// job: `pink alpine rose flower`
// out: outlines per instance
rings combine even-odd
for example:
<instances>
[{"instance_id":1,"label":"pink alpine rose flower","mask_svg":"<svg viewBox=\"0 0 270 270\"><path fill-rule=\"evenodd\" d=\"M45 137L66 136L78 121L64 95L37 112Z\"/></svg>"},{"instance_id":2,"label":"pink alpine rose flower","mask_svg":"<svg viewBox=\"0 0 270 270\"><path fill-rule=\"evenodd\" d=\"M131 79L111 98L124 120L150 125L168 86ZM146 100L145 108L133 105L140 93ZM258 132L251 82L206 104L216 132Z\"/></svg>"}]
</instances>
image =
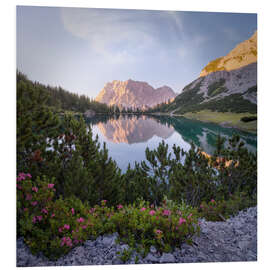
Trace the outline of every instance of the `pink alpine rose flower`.
<instances>
[{"instance_id":1,"label":"pink alpine rose flower","mask_svg":"<svg viewBox=\"0 0 270 270\"><path fill-rule=\"evenodd\" d=\"M77 219L77 222L80 223L84 222L84 218L81 217Z\"/></svg>"},{"instance_id":2,"label":"pink alpine rose flower","mask_svg":"<svg viewBox=\"0 0 270 270\"><path fill-rule=\"evenodd\" d=\"M107 201L108 200L102 200L101 203L101 205L104 205L102 206L106 205Z\"/></svg>"},{"instance_id":3,"label":"pink alpine rose flower","mask_svg":"<svg viewBox=\"0 0 270 270\"><path fill-rule=\"evenodd\" d=\"M64 224L63 228L67 230L71 229L70 228L70 225L66 224Z\"/></svg>"},{"instance_id":4,"label":"pink alpine rose flower","mask_svg":"<svg viewBox=\"0 0 270 270\"><path fill-rule=\"evenodd\" d=\"M154 211L156 210L151 210L149 213L149 215L153 216L156 212Z\"/></svg>"},{"instance_id":5,"label":"pink alpine rose flower","mask_svg":"<svg viewBox=\"0 0 270 270\"><path fill-rule=\"evenodd\" d=\"M36 219L37 220L35 216L32 218L32 223L36 223Z\"/></svg>"},{"instance_id":6,"label":"pink alpine rose flower","mask_svg":"<svg viewBox=\"0 0 270 270\"><path fill-rule=\"evenodd\" d=\"M31 201L31 205L35 206L39 203L37 201L33 201L32 203Z\"/></svg>"},{"instance_id":7,"label":"pink alpine rose flower","mask_svg":"<svg viewBox=\"0 0 270 270\"><path fill-rule=\"evenodd\" d=\"M37 192L38 192L38 188L36 187L32 187L32 191Z\"/></svg>"},{"instance_id":8,"label":"pink alpine rose flower","mask_svg":"<svg viewBox=\"0 0 270 270\"><path fill-rule=\"evenodd\" d=\"M91 208L89 211L90 215L91 214L95 212L95 208Z\"/></svg>"},{"instance_id":9,"label":"pink alpine rose flower","mask_svg":"<svg viewBox=\"0 0 270 270\"><path fill-rule=\"evenodd\" d=\"M162 214L164 216L170 216L171 215L171 211L166 209L165 209Z\"/></svg>"},{"instance_id":10,"label":"pink alpine rose flower","mask_svg":"<svg viewBox=\"0 0 270 270\"><path fill-rule=\"evenodd\" d=\"M43 213L48 214L48 213L47 209L44 208L40 211Z\"/></svg>"},{"instance_id":11,"label":"pink alpine rose flower","mask_svg":"<svg viewBox=\"0 0 270 270\"><path fill-rule=\"evenodd\" d=\"M72 239L71 241L70 237L63 237L61 240L61 246L68 245L66 246L72 247Z\"/></svg>"},{"instance_id":12,"label":"pink alpine rose flower","mask_svg":"<svg viewBox=\"0 0 270 270\"><path fill-rule=\"evenodd\" d=\"M48 184L48 188L51 189L54 187L54 184L50 183L52 184Z\"/></svg>"},{"instance_id":13,"label":"pink alpine rose flower","mask_svg":"<svg viewBox=\"0 0 270 270\"><path fill-rule=\"evenodd\" d=\"M75 213L75 212L74 208L71 209L72 215L76 214Z\"/></svg>"},{"instance_id":14,"label":"pink alpine rose flower","mask_svg":"<svg viewBox=\"0 0 270 270\"><path fill-rule=\"evenodd\" d=\"M118 205L117 206L118 209L122 209L123 207L124 206L120 204Z\"/></svg>"},{"instance_id":15,"label":"pink alpine rose flower","mask_svg":"<svg viewBox=\"0 0 270 270\"><path fill-rule=\"evenodd\" d=\"M144 207L139 210L141 211L145 211L147 209Z\"/></svg>"},{"instance_id":16,"label":"pink alpine rose flower","mask_svg":"<svg viewBox=\"0 0 270 270\"><path fill-rule=\"evenodd\" d=\"M25 180L26 176L25 173L19 173L18 180L18 181Z\"/></svg>"},{"instance_id":17,"label":"pink alpine rose flower","mask_svg":"<svg viewBox=\"0 0 270 270\"><path fill-rule=\"evenodd\" d=\"M180 217L179 221L179 225L180 225L187 222L186 221L184 218Z\"/></svg>"},{"instance_id":18,"label":"pink alpine rose flower","mask_svg":"<svg viewBox=\"0 0 270 270\"><path fill-rule=\"evenodd\" d=\"M31 200L32 199L32 195L30 194L26 194L26 200Z\"/></svg>"}]
</instances>

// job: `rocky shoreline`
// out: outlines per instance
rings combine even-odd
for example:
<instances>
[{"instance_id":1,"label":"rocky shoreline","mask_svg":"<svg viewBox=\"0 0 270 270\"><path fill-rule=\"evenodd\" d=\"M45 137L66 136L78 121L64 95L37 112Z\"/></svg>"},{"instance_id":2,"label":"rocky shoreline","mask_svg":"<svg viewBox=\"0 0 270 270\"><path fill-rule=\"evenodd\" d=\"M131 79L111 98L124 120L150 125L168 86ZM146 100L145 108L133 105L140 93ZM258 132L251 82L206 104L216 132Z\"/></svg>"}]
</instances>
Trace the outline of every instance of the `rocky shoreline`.
<instances>
[{"instance_id":1,"label":"rocky shoreline","mask_svg":"<svg viewBox=\"0 0 270 270\"><path fill-rule=\"evenodd\" d=\"M180 263L209 262L226 262L249 261L257 261L257 207L253 207L239 213L236 217L232 217L224 222L213 222L205 221L204 219L200 220L201 234L193 238L194 244L190 246L186 244L182 245L181 249L177 248L171 253L159 253L153 245L145 259L134 251L131 255L130 259L124 263L129 264ZM128 245L116 243L117 233L109 235L99 236L96 240L92 241L88 240L81 246L76 247L66 255L60 258L56 261L50 261L41 254L34 256L23 242L23 238L17 239L17 267L26 266L47 266L104 265L123 264L119 254L128 249Z\"/></svg>"}]
</instances>

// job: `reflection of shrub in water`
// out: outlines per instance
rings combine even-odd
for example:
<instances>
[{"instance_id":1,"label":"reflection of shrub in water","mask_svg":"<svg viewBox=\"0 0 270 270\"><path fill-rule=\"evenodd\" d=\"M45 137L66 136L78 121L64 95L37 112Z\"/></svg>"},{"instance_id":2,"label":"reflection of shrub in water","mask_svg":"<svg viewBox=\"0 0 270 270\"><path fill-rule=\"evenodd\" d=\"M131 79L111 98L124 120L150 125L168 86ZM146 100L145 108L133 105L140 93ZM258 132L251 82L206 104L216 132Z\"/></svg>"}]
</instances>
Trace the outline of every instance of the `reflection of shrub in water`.
<instances>
[{"instance_id":1,"label":"reflection of shrub in water","mask_svg":"<svg viewBox=\"0 0 270 270\"><path fill-rule=\"evenodd\" d=\"M242 116L241 121L245 122L249 122L257 120L257 116L252 116L248 117L243 117Z\"/></svg>"}]
</instances>

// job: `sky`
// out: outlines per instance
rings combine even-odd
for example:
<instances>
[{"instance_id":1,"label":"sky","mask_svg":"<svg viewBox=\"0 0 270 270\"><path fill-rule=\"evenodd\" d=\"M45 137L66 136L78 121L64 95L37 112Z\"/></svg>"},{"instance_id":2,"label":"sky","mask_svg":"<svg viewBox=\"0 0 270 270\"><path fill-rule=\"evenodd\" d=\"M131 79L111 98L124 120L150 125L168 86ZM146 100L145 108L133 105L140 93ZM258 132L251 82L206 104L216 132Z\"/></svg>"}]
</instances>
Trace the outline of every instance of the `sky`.
<instances>
[{"instance_id":1,"label":"sky","mask_svg":"<svg viewBox=\"0 0 270 270\"><path fill-rule=\"evenodd\" d=\"M172 88L175 92L180 93L183 88L198 77L202 69L212 60L225 55L239 43L249 38L257 29L257 14L165 11L110 9L45 7L17 6L17 22L16 23L17 69L27 75L29 79L51 86L60 86L68 91L89 96L95 98L108 81L119 80L124 81L129 79L147 82L155 88L166 85Z\"/></svg>"}]
</instances>

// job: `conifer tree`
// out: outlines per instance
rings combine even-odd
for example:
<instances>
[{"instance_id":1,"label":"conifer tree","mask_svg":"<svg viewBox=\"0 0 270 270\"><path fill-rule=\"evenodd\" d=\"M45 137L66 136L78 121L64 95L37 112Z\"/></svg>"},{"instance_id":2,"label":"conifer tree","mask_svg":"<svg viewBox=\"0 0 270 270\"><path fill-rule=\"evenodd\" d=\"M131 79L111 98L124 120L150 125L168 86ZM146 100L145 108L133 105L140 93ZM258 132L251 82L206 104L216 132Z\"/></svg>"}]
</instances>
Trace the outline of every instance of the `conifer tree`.
<instances>
[{"instance_id":1,"label":"conifer tree","mask_svg":"<svg viewBox=\"0 0 270 270\"><path fill-rule=\"evenodd\" d=\"M34 167L38 167L43 165L43 154L48 146L48 140L56 136L58 128L59 122L58 118L51 112L45 104L47 100L47 95L39 85L34 85L21 73L17 72L17 171L26 171Z\"/></svg>"}]
</instances>

